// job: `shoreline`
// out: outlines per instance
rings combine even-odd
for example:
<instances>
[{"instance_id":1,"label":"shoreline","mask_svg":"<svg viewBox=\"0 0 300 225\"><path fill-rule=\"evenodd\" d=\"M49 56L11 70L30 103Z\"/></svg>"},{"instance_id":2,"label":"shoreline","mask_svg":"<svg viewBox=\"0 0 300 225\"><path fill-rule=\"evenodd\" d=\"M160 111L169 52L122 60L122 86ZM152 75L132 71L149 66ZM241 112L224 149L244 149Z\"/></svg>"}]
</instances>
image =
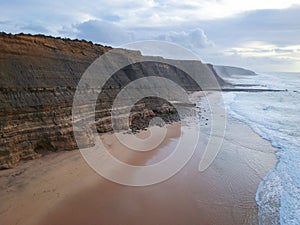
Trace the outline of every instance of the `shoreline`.
<instances>
[{"instance_id":1,"label":"shoreline","mask_svg":"<svg viewBox=\"0 0 300 225\"><path fill-rule=\"evenodd\" d=\"M198 144L197 150L186 166L173 177L162 183L146 187L128 187L116 184L106 180L95 173L82 158L79 151L54 153L33 161L24 162L12 169L0 171L0 201L4 203L0 207L0 224L7 224L38 225L71 224L96 224L103 223L107 225L112 224L183 224L256 224L258 215L255 197L258 185L266 174L276 164L275 148L267 141L263 139L247 125L229 116L223 145L213 164L205 171L201 173L198 170L198 164L207 140L207 128L203 127L203 135ZM173 134L169 136L169 142L165 143L166 150L170 150L173 142L178 136L178 127L173 125ZM159 151L151 153L152 157L158 155L157 160L166 154L159 155ZM137 162L142 162L148 158L137 157ZM107 133L108 140L114 142Z\"/></svg>"}]
</instances>

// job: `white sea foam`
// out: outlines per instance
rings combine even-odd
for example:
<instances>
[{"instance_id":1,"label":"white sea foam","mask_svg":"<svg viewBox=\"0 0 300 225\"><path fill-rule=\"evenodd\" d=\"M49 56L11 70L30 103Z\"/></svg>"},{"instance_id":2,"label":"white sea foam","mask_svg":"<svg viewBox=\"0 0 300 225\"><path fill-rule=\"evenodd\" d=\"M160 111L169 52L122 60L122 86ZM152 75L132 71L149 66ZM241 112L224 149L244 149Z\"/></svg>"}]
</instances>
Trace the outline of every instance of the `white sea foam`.
<instances>
[{"instance_id":1,"label":"white sea foam","mask_svg":"<svg viewBox=\"0 0 300 225\"><path fill-rule=\"evenodd\" d=\"M246 78L242 78L244 83L256 83L268 88L286 90L288 91L280 92L234 93L224 93L226 102L232 115L249 124L253 130L266 139L271 141L272 145L278 148L277 156L279 160L276 166L264 179L261 183L258 189L256 198L259 208L259 216L260 224L277 224L300 225L300 91L300 74L288 74L264 75L260 75ZM237 83L241 83L240 79Z\"/></svg>"}]
</instances>

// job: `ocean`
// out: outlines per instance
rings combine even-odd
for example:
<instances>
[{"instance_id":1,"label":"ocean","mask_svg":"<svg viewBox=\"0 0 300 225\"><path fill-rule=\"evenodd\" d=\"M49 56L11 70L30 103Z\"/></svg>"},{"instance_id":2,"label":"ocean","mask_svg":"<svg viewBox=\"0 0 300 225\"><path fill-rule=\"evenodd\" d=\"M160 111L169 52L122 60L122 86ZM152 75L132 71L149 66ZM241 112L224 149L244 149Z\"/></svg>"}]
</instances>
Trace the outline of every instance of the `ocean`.
<instances>
[{"instance_id":1,"label":"ocean","mask_svg":"<svg viewBox=\"0 0 300 225\"><path fill-rule=\"evenodd\" d=\"M300 225L300 73L271 73L260 75L238 75L227 77L230 82L243 85L258 85L246 88L278 89L284 91L276 92L238 92L224 93L224 100L230 115L246 123L257 133L263 138L271 142L272 145L278 149L277 154L278 162L273 170L272 170L264 177L259 186L256 195L256 200L259 210L259 224L263 224Z\"/></svg>"}]
</instances>

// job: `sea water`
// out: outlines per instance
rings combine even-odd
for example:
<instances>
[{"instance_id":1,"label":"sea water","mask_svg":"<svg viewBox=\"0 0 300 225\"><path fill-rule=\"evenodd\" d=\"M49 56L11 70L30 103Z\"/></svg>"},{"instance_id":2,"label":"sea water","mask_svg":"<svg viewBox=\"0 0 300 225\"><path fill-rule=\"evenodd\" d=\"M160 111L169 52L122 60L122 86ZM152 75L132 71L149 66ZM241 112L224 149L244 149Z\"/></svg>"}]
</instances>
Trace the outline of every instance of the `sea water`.
<instances>
[{"instance_id":1,"label":"sea water","mask_svg":"<svg viewBox=\"0 0 300 225\"><path fill-rule=\"evenodd\" d=\"M230 114L246 123L256 132L265 139L269 140L278 150L276 154L278 159L278 162L273 170L269 172L259 185L256 196L256 200L259 208L259 224L269 224L300 225L300 73L274 73L274 74L250 76L234 76L230 78L230 81L237 84L256 84L252 88L272 89L283 90L279 92L238 92L224 93L224 99L225 103L228 107Z\"/></svg>"}]
</instances>

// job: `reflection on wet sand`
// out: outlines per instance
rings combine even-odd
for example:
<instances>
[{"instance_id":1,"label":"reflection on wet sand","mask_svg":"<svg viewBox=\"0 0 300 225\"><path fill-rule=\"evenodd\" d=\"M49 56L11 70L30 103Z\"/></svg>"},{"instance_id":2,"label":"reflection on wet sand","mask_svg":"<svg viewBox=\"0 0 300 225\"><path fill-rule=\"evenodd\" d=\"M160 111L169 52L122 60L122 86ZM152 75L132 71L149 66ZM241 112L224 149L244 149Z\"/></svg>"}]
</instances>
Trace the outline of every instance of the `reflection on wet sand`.
<instances>
[{"instance_id":1,"label":"reflection on wet sand","mask_svg":"<svg viewBox=\"0 0 300 225\"><path fill-rule=\"evenodd\" d=\"M144 187L133 187L123 186L100 178L94 185L83 189L63 200L38 223L42 225L65 224L103 224L107 225L126 224L176 224L180 225L187 224L257 224L257 209L255 201L255 193L259 182L269 168L273 166L276 160L272 156L272 149L268 142L264 141L256 135L246 126L232 119L231 124L227 129L227 134L221 151L212 165L205 172L199 173L197 169L202 153L207 141L207 136L204 131L193 158L182 170L169 180L155 185ZM170 152L176 140L176 136L180 134L180 130L176 125L168 139L160 148L148 153L135 153L129 157L117 151L113 153L125 161L139 165L144 165L166 157ZM112 137L103 137L108 144L118 145ZM115 148L121 151L122 148Z\"/></svg>"}]
</instances>

